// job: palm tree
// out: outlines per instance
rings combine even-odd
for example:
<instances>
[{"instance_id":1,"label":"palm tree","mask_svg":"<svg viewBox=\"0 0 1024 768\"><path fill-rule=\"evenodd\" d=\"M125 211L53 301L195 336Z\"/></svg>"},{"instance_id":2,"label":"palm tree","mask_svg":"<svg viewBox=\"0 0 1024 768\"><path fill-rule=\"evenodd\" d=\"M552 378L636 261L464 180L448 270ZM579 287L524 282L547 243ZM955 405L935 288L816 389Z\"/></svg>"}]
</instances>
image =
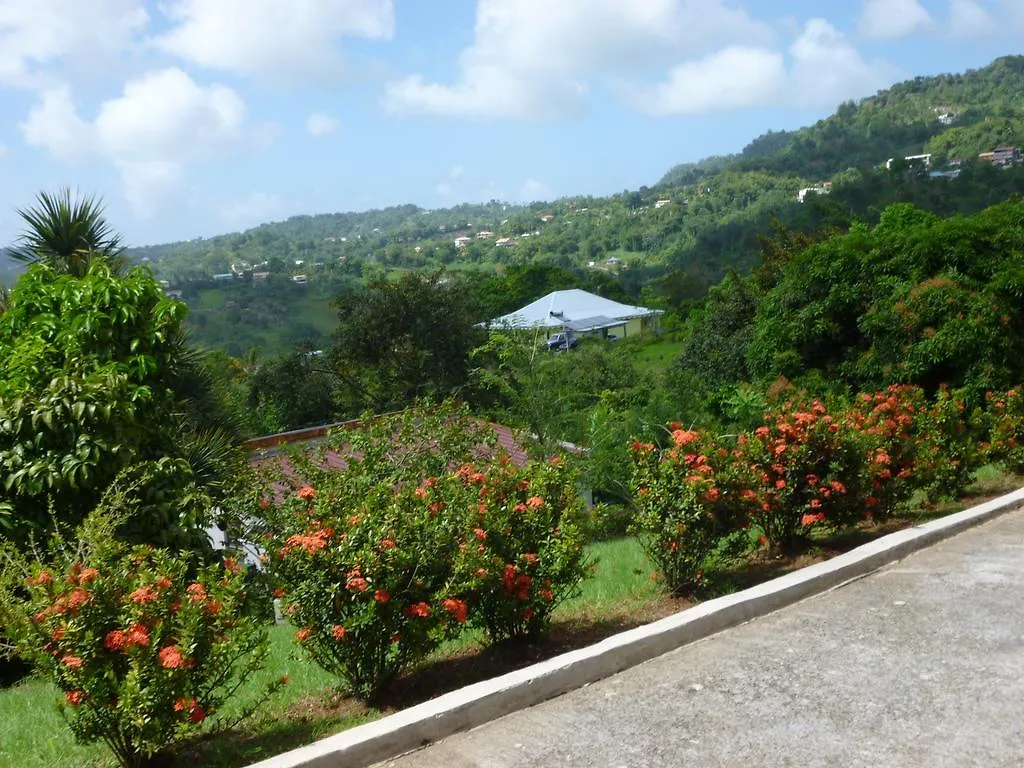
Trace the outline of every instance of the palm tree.
<instances>
[{"instance_id":1,"label":"palm tree","mask_svg":"<svg viewBox=\"0 0 1024 768\"><path fill-rule=\"evenodd\" d=\"M125 249L119 236L104 218L101 201L94 197L83 197L73 193L70 188L65 187L54 193L41 192L37 197L37 205L17 212L28 226L7 254L14 260L25 263L45 263L57 271L78 276L83 276L94 261L101 259L118 271L127 265L123 255Z\"/></svg>"}]
</instances>

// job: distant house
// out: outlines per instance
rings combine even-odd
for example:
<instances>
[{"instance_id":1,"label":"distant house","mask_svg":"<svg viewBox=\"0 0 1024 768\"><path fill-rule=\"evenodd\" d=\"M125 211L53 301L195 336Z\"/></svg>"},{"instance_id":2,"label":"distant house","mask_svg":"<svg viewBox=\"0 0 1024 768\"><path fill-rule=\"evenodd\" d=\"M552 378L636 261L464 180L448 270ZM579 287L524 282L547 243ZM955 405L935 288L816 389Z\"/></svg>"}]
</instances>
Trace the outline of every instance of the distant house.
<instances>
[{"instance_id":1,"label":"distant house","mask_svg":"<svg viewBox=\"0 0 1024 768\"><path fill-rule=\"evenodd\" d=\"M476 233L476 239L488 239L494 237L494 232L490 231L480 231Z\"/></svg>"},{"instance_id":2,"label":"distant house","mask_svg":"<svg viewBox=\"0 0 1024 768\"><path fill-rule=\"evenodd\" d=\"M218 281L229 281L234 279L235 275L230 272L226 273L213 274L213 280Z\"/></svg>"},{"instance_id":3,"label":"distant house","mask_svg":"<svg viewBox=\"0 0 1024 768\"><path fill-rule=\"evenodd\" d=\"M991 162L995 167L1006 168L1021 164L1024 160L1022 153L1021 148L1013 146L997 147L994 151L979 154L979 159Z\"/></svg>"},{"instance_id":4,"label":"distant house","mask_svg":"<svg viewBox=\"0 0 1024 768\"><path fill-rule=\"evenodd\" d=\"M659 209L671 204L672 200L667 199L656 200L654 208Z\"/></svg>"},{"instance_id":5,"label":"distant house","mask_svg":"<svg viewBox=\"0 0 1024 768\"><path fill-rule=\"evenodd\" d=\"M830 194L832 186L831 180L811 187L803 188L798 191L797 200L800 203L804 203L808 194L812 194L825 195Z\"/></svg>"},{"instance_id":6,"label":"distant house","mask_svg":"<svg viewBox=\"0 0 1024 768\"><path fill-rule=\"evenodd\" d=\"M515 244L515 240L510 237L505 237L499 238L495 241L495 247L510 247Z\"/></svg>"},{"instance_id":7,"label":"distant house","mask_svg":"<svg viewBox=\"0 0 1024 768\"><path fill-rule=\"evenodd\" d=\"M540 221L547 223L553 220L554 220L555 216L552 214L545 214L540 217Z\"/></svg>"},{"instance_id":8,"label":"distant house","mask_svg":"<svg viewBox=\"0 0 1024 768\"><path fill-rule=\"evenodd\" d=\"M658 330L662 311L636 306L622 304L579 289L572 289L553 292L516 311L490 321L488 327L518 330L544 329L550 331L571 330L581 335L599 335L603 337L612 333L621 337L632 337Z\"/></svg>"},{"instance_id":9,"label":"distant house","mask_svg":"<svg viewBox=\"0 0 1024 768\"><path fill-rule=\"evenodd\" d=\"M271 273L263 271L265 272L255 272L251 275L254 281L266 281Z\"/></svg>"},{"instance_id":10,"label":"distant house","mask_svg":"<svg viewBox=\"0 0 1024 768\"><path fill-rule=\"evenodd\" d=\"M617 257L611 257L607 259L606 263L610 265L617 265L621 264L621 259Z\"/></svg>"},{"instance_id":11,"label":"distant house","mask_svg":"<svg viewBox=\"0 0 1024 768\"><path fill-rule=\"evenodd\" d=\"M457 248L465 248L472 242L472 238L465 236L461 236L454 239L454 243Z\"/></svg>"},{"instance_id":12,"label":"distant house","mask_svg":"<svg viewBox=\"0 0 1024 768\"><path fill-rule=\"evenodd\" d=\"M903 158L906 163L911 166L923 166L926 170L931 168L932 160L932 153L926 153L924 154L912 155L906 156ZM892 164L895 162L895 158L889 158L886 163L886 168L891 170Z\"/></svg>"},{"instance_id":13,"label":"distant house","mask_svg":"<svg viewBox=\"0 0 1024 768\"><path fill-rule=\"evenodd\" d=\"M308 281L308 277L304 273L300 275L296 275L292 277L292 282L299 284L306 284Z\"/></svg>"}]
</instances>

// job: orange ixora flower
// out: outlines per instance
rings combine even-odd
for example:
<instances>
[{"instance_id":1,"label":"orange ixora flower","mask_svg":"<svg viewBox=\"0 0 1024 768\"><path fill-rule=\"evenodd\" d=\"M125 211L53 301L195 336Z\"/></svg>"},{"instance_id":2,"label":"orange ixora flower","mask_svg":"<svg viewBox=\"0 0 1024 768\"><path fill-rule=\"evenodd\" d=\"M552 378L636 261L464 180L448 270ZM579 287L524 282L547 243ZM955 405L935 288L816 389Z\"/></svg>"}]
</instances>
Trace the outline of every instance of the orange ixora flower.
<instances>
[{"instance_id":1,"label":"orange ixora flower","mask_svg":"<svg viewBox=\"0 0 1024 768\"><path fill-rule=\"evenodd\" d=\"M295 640L298 642L303 642L308 639L312 632L311 628L307 627L299 630L295 633Z\"/></svg>"},{"instance_id":2,"label":"orange ixora flower","mask_svg":"<svg viewBox=\"0 0 1024 768\"><path fill-rule=\"evenodd\" d=\"M532 496L526 500L526 505L531 508L536 509L544 505L544 499L539 496Z\"/></svg>"},{"instance_id":3,"label":"orange ixora flower","mask_svg":"<svg viewBox=\"0 0 1024 768\"><path fill-rule=\"evenodd\" d=\"M104 641L104 646L110 651L115 652L119 652L125 649L128 645L127 634L120 630L114 630L106 634Z\"/></svg>"},{"instance_id":4,"label":"orange ixora flower","mask_svg":"<svg viewBox=\"0 0 1024 768\"><path fill-rule=\"evenodd\" d=\"M80 657L68 654L61 658L60 663L70 669L81 669L84 664L84 660Z\"/></svg>"},{"instance_id":5,"label":"orange ixora flower","mask_svg":"<svg viewBox=\"0 0 1024 768\"><path fill-rule=\"evenodd\" d=\"M404 610L404 615L408 618L412 618L416 617L425 618L429 617L431 610L430 606L425 602L420 602L407 606Z\"/></svg>"},{"instance_id":6,"label":"orange ixora flower","mask_svg":"<svg viewBox=\"0 0 1024 768\"><path fill-rule=\"evenodd\" d=\"M173 584L172 580L168 576L163 576L156 581L155 584L156 587L163 590L169 589Z\"/></svg>"},{"instance_id":7,"label":"orange ixora flower","mask_svg":"<svg viewBox=\"0 0 1024 768\"><path fill-rule=\"evenodd\" d=\"M310 500L314 499L316 495L316 491L313 487L309 486L304 486L299 490L297 494L298 498L305 500Z\"/></svg>"},{"instance_id":8,"label":"orange ixora flower","mask_svg":"<svg viewBox=\"0 0 1024 768\"><path fill-rule=\"evenodd\" d=\"M99 575L99 571L94 568L84 568L79 575L79 584L86 584L96 579Z\"/></svg>"},{"instance_id":9,"label":"orange ixora flower","mask_svg":"<svg viewBox=\"0 0 1024 768\"><path fill-rule=\"evenodd\" d=\"M169 669L184 669L191 665L177 645L171 645L163 648L158 652L158 659L162 667Z\"/></svg>"},{"instance_id":10,"label":"orange ixora flower","mask_svg":"<svg viewBox=\"0 0 1024 768\"><path fill-rule=\"evenodd\" d=\"M382 539L379 545L380 549L393 549L397 546L394 540L390 538L386 538Z\"/></svg>"},{"instance_id":11,"label":"orange ixora flower","mask_svg":"<svg viewBox=\"0 0 1024 768\"><path fill-rule=\"evenodd\" d=\"M191 602L196 603L206 602L208 596L204 586L199 583L192 583L187 587L186 591L188 594Z\"/></svg>"},{"instance_id":12,"label":"orange ixora flower","mask_svg":"<svg viewBox=\"0 0 1024 768\"><path fill-rule=\"evenodd\" d=\"M84 694L81 690L67 691L65 698L68 703L74 706L78 706L84 700Z\"/></svg>"},{"instance_id":13,"label":"orange ixora flower","mask_svg":"<svg viewBox=\"0 0 1024 768\"><path fill-rule=\"evenodd\" d=\"M129 599L134 603L138 605L143 605L157 600L159 596L151 587L140 587L132 592L129 596Z\"/></svg>"},{"instance_id":14,"label":"orange ixora flower","mask_svg":"<svg viewBox=\"0 0 1024 768\"><path fill-rule=\"evenodd\" d=\"M343 639L347 633L347 631L344 626L340 625L334 625L332 629L332 634L335 640L339 641Z\"/></svg>"},{"instance_id":15,"label":"orange ixora flower","mask_svg":"<svg viewBox=\"0 0 1024 768\"><path fill-rule=\"evenodd\" d=\"M462 600L454 598L448 598L442 601L442 607L452 615L458 623L462 624L466 622L467 618L468 610L467 604Z\"/></svg>"},{"instance_id":16,"label":"orange ixora flower","mask_svg":"<svg viewBox=\"0 0 1024 768\"><path fill-rule=\"evenodd\" d=\"M140 624L134 624L128 631L126 637L126 647L135 646L145 646L149 644L150 639L148 631L146 627Z\"/></svg>"}]
</instances>

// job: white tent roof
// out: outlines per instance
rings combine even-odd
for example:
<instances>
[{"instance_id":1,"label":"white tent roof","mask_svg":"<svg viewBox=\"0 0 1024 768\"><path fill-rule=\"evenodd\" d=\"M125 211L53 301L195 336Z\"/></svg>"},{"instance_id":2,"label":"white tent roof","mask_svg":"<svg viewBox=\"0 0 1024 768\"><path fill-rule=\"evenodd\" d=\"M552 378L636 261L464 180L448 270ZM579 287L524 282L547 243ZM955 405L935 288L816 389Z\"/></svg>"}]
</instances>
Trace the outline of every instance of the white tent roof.
<instances>
[{"instance_id":1,"label":"white tent roof","mask_svg":"<svg viewBox=\"0 0 1024 768\"><path fill-rule=\"evenodd\" d=\"M572 289L553 292L516 311L490 321L490 326L501 326L517 329L524 329L541 327L552 328L560 328L568 326L575 321L600 318L605 319L621 320L662 314L662 311L622 304L579 289Z\"/></svg>"}]
</instances>

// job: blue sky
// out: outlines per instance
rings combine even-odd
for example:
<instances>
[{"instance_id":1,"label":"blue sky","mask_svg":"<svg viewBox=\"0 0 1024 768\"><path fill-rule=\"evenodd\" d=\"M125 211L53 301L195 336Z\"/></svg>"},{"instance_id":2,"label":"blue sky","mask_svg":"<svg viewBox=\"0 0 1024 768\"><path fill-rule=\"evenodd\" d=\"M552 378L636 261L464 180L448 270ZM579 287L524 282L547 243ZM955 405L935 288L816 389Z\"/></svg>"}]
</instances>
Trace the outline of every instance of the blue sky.
<instances>
[{"instance_id":1,"label":"blue sky","mask_svg":"<svg viewBox=\"0 0 1024 768\"><path fill-rule=\"evenodd\" d=\"M104 197L110 221L136 245L231 231L295 214L367 209L408 202L432 208L493 198L518 202L577 194L606 194L653 183L673 164L737 150L765 130L795 128L829 114L842 100L863 97L907 77L976 68L1024 48L1024 0L394 0L0 0L0 243L11 241L20 229L16 209L30 204L37 191L67 185Z\"/></svg>"}]
</instances>

